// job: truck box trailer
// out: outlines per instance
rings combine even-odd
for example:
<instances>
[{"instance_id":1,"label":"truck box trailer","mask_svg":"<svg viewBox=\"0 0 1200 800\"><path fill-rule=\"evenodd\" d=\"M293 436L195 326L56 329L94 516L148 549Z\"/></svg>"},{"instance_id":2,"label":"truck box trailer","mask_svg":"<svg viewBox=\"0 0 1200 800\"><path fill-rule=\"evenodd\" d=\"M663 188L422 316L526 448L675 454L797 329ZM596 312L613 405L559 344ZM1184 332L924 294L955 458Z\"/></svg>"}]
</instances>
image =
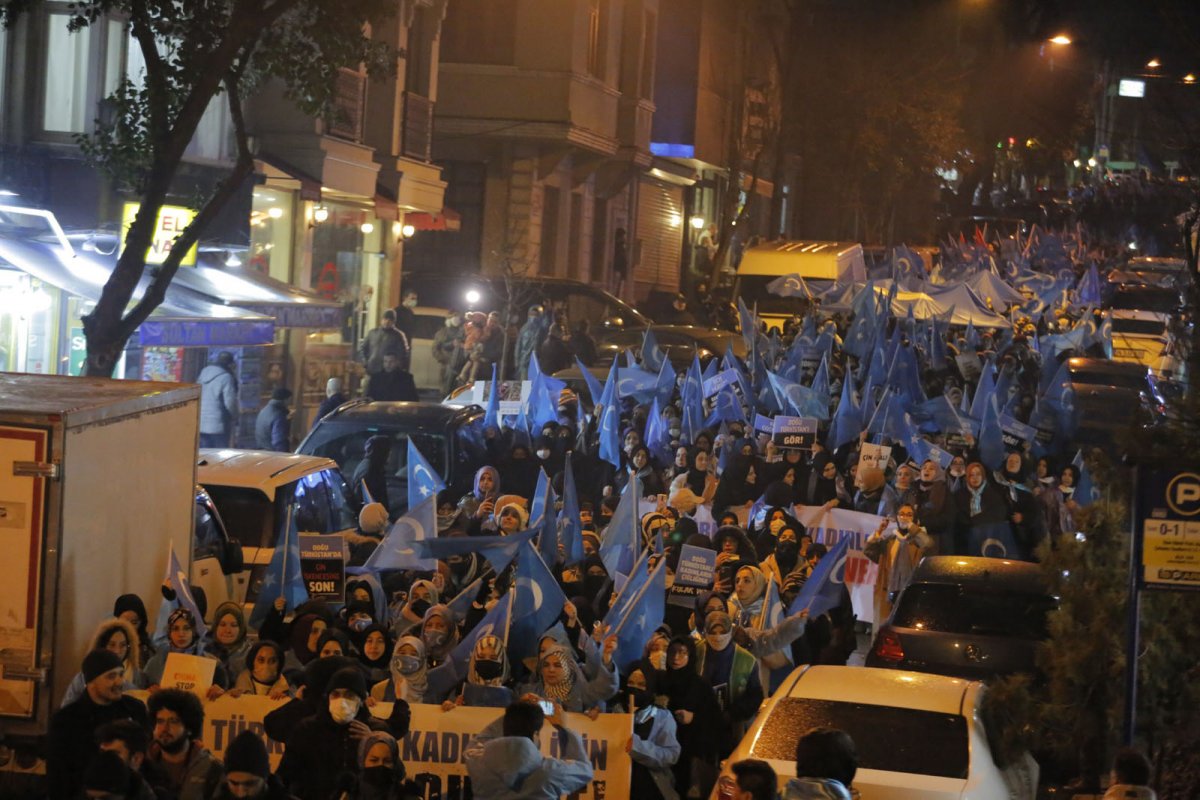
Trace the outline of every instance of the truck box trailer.
<instances>
[{"instance_id":1,"label":"truck box trailer","mask_svg":"<svg viewBox=\"0 0 1200 800\"><path fill-rule=\"evenodd\" d=\"M13 763L0 764L6 770L41 770L32 754L77 670L97 622L110 616L116 596L136 592L147 604L151 627L160 601L165 566L172 546L185 572L192 561L199 393L195 385L0 373L0 559L7 569L0 591L0 738Z\"/></svg>"}]
</instances>

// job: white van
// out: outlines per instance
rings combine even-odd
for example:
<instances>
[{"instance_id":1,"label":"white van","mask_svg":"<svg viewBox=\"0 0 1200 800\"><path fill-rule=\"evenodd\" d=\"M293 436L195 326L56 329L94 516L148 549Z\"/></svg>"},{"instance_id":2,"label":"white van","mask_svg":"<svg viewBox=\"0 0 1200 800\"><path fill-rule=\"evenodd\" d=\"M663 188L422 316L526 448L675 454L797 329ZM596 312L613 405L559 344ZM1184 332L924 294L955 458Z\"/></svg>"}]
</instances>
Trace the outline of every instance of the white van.
<instances>
[{"instance_id":1,"label":"white van","mask_svg":"<svg viewBox=\"0 0 1200 800\"><path fill-rule=\"evenodd\" d=\"M808 299L802 297L782 297L768 291L767 286L777 278L795 274L807 281L824 281L823 288L832 283L845 285L866 282L866 269L862 245L856 243L821 241L778 241L758 245L746 250L738 266L734 287L734 297L741 297L748 307L752 307L757 303L759 316L771 327L780 327L786 319L805 308Z\"/></svg>"}]
</instances>

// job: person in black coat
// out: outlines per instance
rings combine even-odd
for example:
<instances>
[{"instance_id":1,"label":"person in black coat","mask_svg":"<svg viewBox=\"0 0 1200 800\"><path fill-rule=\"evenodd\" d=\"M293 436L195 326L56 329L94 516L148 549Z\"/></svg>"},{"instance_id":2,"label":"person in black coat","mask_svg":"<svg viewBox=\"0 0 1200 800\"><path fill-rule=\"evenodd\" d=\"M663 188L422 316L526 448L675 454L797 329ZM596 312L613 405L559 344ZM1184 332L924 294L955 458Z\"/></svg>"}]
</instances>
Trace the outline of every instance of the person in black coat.
<instances>
[{"instance_id":1,"label":"person in black coat","mask_svg":"<svg viewBox=\"0 0 1200 800\"><path fill-rule=\"evenodd\" d=\"M557 322L549 328L547 336L538 351L538 361L543 373L549 375L569 367L573 364L574 354L571 349L571 338L564 326Z\"/></svg>"},{"instance_id":2,"label":"person in black coat","mask_svg":"<svg viewBox=\"0 0 1200 800\"><path fill-rule=\"evenodd\" d=\"M316 713L300 721L288 736L285 751L276 774L299 800L326 800L358 772L357 752L359 740L372 730L387 730L386 724L372 717L363 704L368 695L362 671L356 667L347 667L338 671L330 678Z\"/></svg>"},{"instance_id":3,"label":"person in black coat","mask_svg":"<svg viewBox=\"0 0 1200 800\"><path fill-rule=\"evenodd\" d=\"M415 402L420 400L411 372L402 367L399 355L391 351L386 351L383 357L383 370L370 376L367 386L367 394L371 399L379 401L404 401Z\"/></svg>"},{"instance_id":4,"label":"person in black coat","mask_svg":"<svg viewBox=\"0 0 1200 800\"><path fill-rule=\"evenodd\" d=\"M53 800L72 800L81 794L84 775L90 761L99 748L95 739L96 730L106 723L127 718L144 727L147 723L147 711L142 701L124 695L124 666L121 657L109 650L98 649L87 653L81 667L85 682L85 691L77 700L58 710L50 720L46 760L49 797Z\"/></svg>"}]
</instances>

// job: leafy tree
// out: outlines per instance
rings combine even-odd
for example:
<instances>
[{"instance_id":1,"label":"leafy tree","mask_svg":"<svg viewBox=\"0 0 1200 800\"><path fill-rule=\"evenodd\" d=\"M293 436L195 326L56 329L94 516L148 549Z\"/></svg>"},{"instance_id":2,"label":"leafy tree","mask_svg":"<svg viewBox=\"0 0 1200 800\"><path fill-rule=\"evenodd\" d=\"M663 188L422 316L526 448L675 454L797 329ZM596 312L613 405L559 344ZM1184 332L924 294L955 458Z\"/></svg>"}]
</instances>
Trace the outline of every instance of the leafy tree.
<instances>
[{"instance_id":1,"label":"leafy tree","mask_svg":"<svg viewBox=\"0 0 1200 800\"><path fill-rule=\"evenodd\" d=\"M162 301L183 257L253 172L253 162L243 111L246 100L268 81L278 81L287 97L307 113L320 117L329 114L339 67L362 64L373 75L395 69L395 52L385 43L371 40L370 29L393 13L396 4L385 0L194 0L95 0L71 3L70 29L82 30L111 18L125 19L145 64L145 75L129 75L105 102L107 110L95 123L94 133L77 137L84 155L123 190L138 196L140 207L124 238L124 248L94 310L82 319L87 341L86 375L110 376L129 337ZM195 220L177 237L163 264L147 267L144 257L152 243L157 217L173 186L187 149L207 108L223 94L230 111L238 157L229 173L197 205ZM34 0L0 0L0 13L6 26L40 5ZM133 303L135 291L147 268L151 278L143 295Z\"/></svg>"}]
</instances>

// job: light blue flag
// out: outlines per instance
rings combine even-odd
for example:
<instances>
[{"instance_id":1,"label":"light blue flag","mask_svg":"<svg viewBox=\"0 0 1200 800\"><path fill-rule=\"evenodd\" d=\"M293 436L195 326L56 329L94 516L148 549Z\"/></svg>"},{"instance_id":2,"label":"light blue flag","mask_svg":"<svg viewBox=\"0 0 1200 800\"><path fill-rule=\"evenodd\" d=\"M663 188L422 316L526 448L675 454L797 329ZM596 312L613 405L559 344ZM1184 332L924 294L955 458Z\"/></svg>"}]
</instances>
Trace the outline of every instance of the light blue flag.
<instances>
[{"instance_id":1,"label":"light blue flag","mask_svg":"<svg viewBox=\"0 0 1200 800\"><path fill-rule=\"evenodd\" d=\"M248 621L251 628L259 629L276 601L281 595L285 598L286 610L293 610L308 599L308 592L301 573L297 527L290 505L287 532L284 543L277 543L269 563L256 599L255 605ZM432 500L430 507L431 524L433 520ZM202 635L199 626L197 636ZM195 612L194 599L191 606ZM198 619L198 626L204 624ZM191 598L190 591L187 596Z\"/></svg>"},{"instance_id":2,"label":"light blue flag","mask_svg":"<svg viewBox=\"0 0 1200 800\"><path fill-rule=\"evenodd\" d=\"M409 508L407 514L396 521L362 567L362 571L378 572L383 570L396 569L431 570L436 569L436 558L419 555L414 544L419 541L435 539L437 535L436 520L436 496L432 496Z\"/></svg>"},{"instance_id":3,"label":"light blue flag","mask_svg":"<svg viewBox=\"0 0 1200 800\"><path fill-rule=\"evenodd\" d=\"M495 604L463 638L450 653L443 667L448 667L446 679L437 681L441 696L456 683L466 677L470 658L476 643L482 637L492 635L508 642L512 608L514 601L514 592L510 591L500 598ZM431 670L429 676L432 682L435 670Z\"/></svg>"},{"instance_id":4,"label":"light blue flag","mask_svg":"<svg viewBox=\"0 0 1200 800\"><path fill-rule=\"evenodd\" d=\"M572 466L572 454L569 450L566 454L563 477L563 502L561 511L558 516L558 542L563 548L565 564L570 565L578 563L584 559L582 540L582 529L577 492Z\"/></svg>"},{"instance_id":5,"label":"light blue flag","mask_svg":"<svg viewBox=\"0 0 1200 800\"><path fill-rule=\"evenodd\" d=\"M1103 348L1106 358L1111 360L1113 356L1112 321L1112 311L1106 311L1103 317L1103 320L1097 333L1097 337Z\"/></svg>"},{"instance_id":6,"label":"light blue flag","mask_svg":"<svg viewBox=\"0 0 1200 800\"><path fill-rule=\"evenodd\" d=\"M625 612L614 626L614 632L617 637L617 646L614 658L619 670L623 669L642 658L645 646L656 629L662 624L665 613L666 583L666 560L661 558L656 566L625 607ZM624 594L629 593L633 587L627 584Z\"/></svg>"},{"instance_id":7,"label":"light blue flag","mask_svg":"<svg viewBox=\"0 0 1200 800\"><path fill-rule=\"evenodd\" d=\"M994 397L986 403L982 419L978 444L981 462L988 468L993 470L1000 469L1003 465L1006 456L1002 430L999 420L999 416Z\"/></svg>"},{"instance_id":8,"label":"light blue flag","mask_svg":"<svg viewBox=\"0 0 1200 800\"><path fill-rule=\"evenodd\" d=\"M170 614L176 609L182 607L190 611L195 621L195 636L198 641L204 637L208 629L192 593L187 573L183 569L171 543L163 583L174 591L175 599L170 601L164 600L160 605L153 638L154 643L166 642L169 637L167 625ZM282 553L288 548L276 546L275 553L279 555L278 562L274 554L258 598L268 591L267 580L272 574L271 569L276 570L274 579L275 589L262 612L261 623L274 600L279 596L279 572L282 568ZM297 535L293 523L288 538L296 551L294 564L289 562L289 567L295 566L295 577L299 579L299 560ZM304 595L300 600L289 604L289 609L293 609L308 597L302 579L299 586ZM253 613L259 613L259 603L257 602ZM292 510L289 505L289 517Z\"/></svg>"},{"instance_id":9,"label":"light blue flag","mask_svg":"<svg viewBox=\"0 0 1200 800\"><path fill-rule=\"evenodd\" d=\"M558 418L557 411L557 401L560 390L555 391L552 397L547 376L540 374L531 380L529 402L529 420L538 431L549 422L556 422Z\"/></svg>"},{"instance_id":10,"label":"light blue flag","mask_svg":"<svg viewBox=\"0 0 1200 800\"><path fill-rule=\"evenodd\" d=\"M740 331L748 349L753 349L755 345L755 339L757 332L753 313L748 309L740 295L737 297L737 305Z\"/></svg>"},{"instance_id":11,"label":"light blue flag","mask_svg":"<svg viewBox=\"0 0 1200 800\"><path fill-rule=\"evenodd\" d=\"M710 359L708 363L704 368L702 372L702 382L706 382L717 375L719 371L719 364L717 359Z\"/></svg>"},{"instance_id":12,"label":"light blue flag","mask_svg":"<svg viewBox=\"0 0 1200 800\"><path fill-rule=\"evenodd\" d=\"M529 528L537 532L539 553L551 563L556 563L558 559L558 534L555 507L558 498L543 467L539 469L539 476L531 504Z\"/></svg>"},{"instance_id":13,"label":"light blue flag","mask_svg":"<svg viewBox=\"0 0 1200 800\"><path fill-rule=\"evenodd\" d=\"M457 624L462 625L483 583L483 577L481 576L462 589L446 604Z\"/></svg>"},{"instance_id":14,"label":"light blue flag","mask_svg":"<svg viewBox=\"0 0 1200 800\"><path fill-rule=\"evenodd\" d=\"M622 494L608 526L604 532L599 550L599 554L609 575L615 577L618 572L628 575L637 557L640 547L640 530L638 510L638 502L641 497L640 481L635 474L630 477L630 489Z\"/></svg>"},{"instance_id":15,"label":"light blue flag","mask_svg":"<svg viewBox=\"0 0 1200 800\"><path fill-rule=\"evenodd\" d=\"M705 427L713 427L725 422L735 422L746 423L745 415L740 402L731 385L727 385L719 391L714 399L712 411L705 421Z\"/></svg>"},{"instance_id":16,"label":"light blue flag","mask_svg":"<svg viewBox=\"0 0 1200 800\"><path fill-rule=\"evenodd\" d=\"M619 429L620 423L620 411L617 393L618 360L614 359L601 398L602 409L600 414L598 435L599 441L599 457L619 469L621 466L621 449Z\"/></svg>"},{"instance_id":17,"label":"light blue flag","mask_svg":"<svg viewBox=\"0 0 1200 800\"><path fill-rule=\"evenodd\" d=\"M584 365L576 355L575 359L577 366L583 377L587 387L592 407L599 403L602 396L603 390L601 384L595 377L589 368ZM591 412L592 408L587 409Z\"/></svg>"},{"instance_id":18,"label":"light blue flag","mask_svg":"<svg viewBox=\"0 0 1200 800\"><path fill-rule=\"evenodd\" d=\"M670 445L670 434L668 425L660 410L657 396L652 402L647 421L645 438L647 447L660 465L670 464L672 460Z\"/></svg>"},{"instance_id":19,"label":"light blue flag","mask_svg":"<svg viewBox=\"0 0 1200 800\"><path fill-rule=\"evenodd\" d=\"M996 386L991 358L983 365L982 373L975 391L969 415L974 418L982 420L986 406L994 396Z\"/></svg>"},{"instance_id":20,"label":"light blue flag","mask_svg":"<svg viewBox=\"0 0 1200 800\"><path fill-rule=\"evenodd\" d=\"M1076 503L1082 507L1088 507L1100 498L1099 488L1095 486L1081 451L1078 451L1072 462L1079 469L1078 484L1072 496Z\"/></svg>"},{"instance_id":21,"label":"light blue flag","mask_svg":"<svg viewBox=\"0 0 1200 800\"><path fill-rule=\"evenodd\" d=\"M408 508L414 508L423 501L431 497L436 498L437 494L446 488L446 484L420 452L411 437L407 439L407 470Z\"/></svg>"},{"instance_id":22,"label":"light blue flag","mask_svg":"<svg viewBox=\"0 0 1200 800\"><path fill-rule=\"evenodd\" d=\"M640 402L648 402L655 394L659 374L634 367L624 367L618 369L617 378L617 393L619 399L634 397Z\"/></svg>"},{"instance_id":23,"label":"light blue flag","mask_svg":"<svg viewBox=\"0 0 1200 800\"><path fill-rule=\"evenodd\" d=\"M702 429L704 425L702 369L701 371L698 360L694 355L693 362L686 375L681 392L682 414L682 433L689 443L694 443L697 435Z\"/></svg>"},{"instance_id":24,"label":"light blue flag","mask_svg":"<svg viewBox=\"0 0 1200 800\"><path fill-rule=\"evenodd\" d=\"M859 406L854 400L852 387L853 380L851 375L847 374L843 378L842 392L838 407L834 416L827 443L832 451L845 444L856 441L863 428L862 412Z\"/></svg>"},{"instance_id":25,"label":"light blue flag","mask_svg":"<svg viewBox=\"0 0 1200 800\"><path fill-rule=\"evenodd\" d=\"M513 601L508 644L510 658L520 660L537 654L538 638L555 623L568 601L553 574L537 551L530 544L521 547L518 553L512 590Z\"/></svg>"},{"instance_id":26,"label":"light blue flag","mask_svg":"<svg viewBox=\"0 0 1200 800\"><path fill-rule=\"evenodd\" d=\"M807 608L811 620L837 607L842 602L845 585L845 569L848 551L852 536L843 536L819 561L788 609L789 617Z\"/></svg>"},{"instance_id":27,"label":"light blue flag","mask_svg":"<svg viewBox=\"0 0 1200 800\"><path fill-rule=\"evenodd\" d=\"M502 572L514 558L521 543L531 541L536 532L533 528L509 535L481 536L456 536L417 540L411 544L417 557L438 560L443 560L451 556L475 553L486 559L497 573Z\"/></svg>"},{"instance_id":28,"label":"light blue flag","mask_svg":"<svg viewBox=\"0 0 1200 800\"><path fill-rule=\"evenodd\" d=\"M654 334L652 328L647 327L644 336L641 348L641 356L643 368L656 373L660 371L666 358L664 354L658 345Z\"/></svg>"},{"instance_id":29,"label":"light blue flag","mask_svg":"<svg viewBox=\"0 0 1200 800\"><path fill-rule=\"evenodd\" d=\"M811 389L818 399L823 399L827 409L829 404L830 386L830 381L828 367L828 354L822 354L821 360L811 385Z\"/></svg>"},{"instance_id":30,"label":"light blue flag","mask_svg":"<svg viewBox=\"0 0 1200 800\"><path fill-rule=\"evenodd\" d=\"M675 392L676 373L669 359L663 359L657 378L654 390L654 396L661 409L669 404Z\"/></svg>"},{"instance_id":31,"label":"light blue flag","mask_svg":"<svg viewBox=\"0 0 1200 800\"><path fill-rule=\"evenodd\" d=\"M554 397L558 396L566 386L566 382L543 373L535 351L531 356L528 373L528 377L531 383L539 376L547 390L552 393Z\"/></svg>"},{"instance_id":32,"label":"light blue flag","mask_svg":"<svg viewBox=\"0 0 1200 800\"><path fill-rule=\"evenodd\" d=\"M828 399L817 396L811 388L792 382L784 380L774 373L768 373L770 384L781 406L790 409L796 416L805 417L814 417L821 420L826 420L830 419Z\"/></svg>"},{"instance_id":33,"label":"light blue flag","mask_svg":"<svg viewBox=\"0 0 1200 800\"><path fill-rule=\"evenodd\" d=\"M1098 306L1101 302L1101 284L1096 265L1093 261L1087 271L1081 278L1076 288L1076 303L1081 306L1085 305Z\"/></svg>"},{"instance_id":34,"label":"light blue flag","mask_svg":"<svg viewBox=\"0 0 1200 800\"><path fill-rule=\"evenodd\" d=\"M499 390L497 376L497 366L493 363L489 397L483 424L484 429L492 428L498 430L500 429L502 424L499 412ZM410 497L410 506L412 505L412 501Z\"/></svg>"}]
</instances>

